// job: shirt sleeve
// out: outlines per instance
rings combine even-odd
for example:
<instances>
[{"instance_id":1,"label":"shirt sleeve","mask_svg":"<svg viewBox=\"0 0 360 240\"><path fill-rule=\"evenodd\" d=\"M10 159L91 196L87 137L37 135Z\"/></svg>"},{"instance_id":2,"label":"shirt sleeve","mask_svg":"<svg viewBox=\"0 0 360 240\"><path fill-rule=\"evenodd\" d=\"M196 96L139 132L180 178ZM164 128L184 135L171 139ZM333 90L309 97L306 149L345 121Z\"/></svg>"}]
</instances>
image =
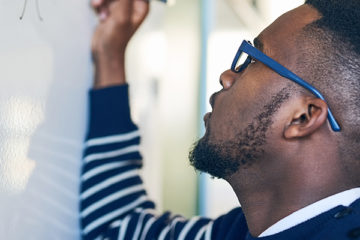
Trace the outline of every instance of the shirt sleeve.
<instances>
[{"instance_id":1,"label":"shirt sleeve","mask_svg":"<svg viewBox=\"0 0 360 240\"><path fill-rule=\"evenodd\" d=\"M197 217L186 219L178 215L173 215L168 212L160 214L155 211L155 205L148 197L139 174L142 163L142 158L139 152L140 135L137 126L131 121L128 94L128 84L99 90L91 90L90 95L90 118L89 129L85 144L81 179L80 210L82 233L82 239L163 239L210 239L217 234L213 231L214 223L224 223L221 217L215 221L207 218ZM227 217L227 222L231 218Z\"/></svg>"}]
</instances>

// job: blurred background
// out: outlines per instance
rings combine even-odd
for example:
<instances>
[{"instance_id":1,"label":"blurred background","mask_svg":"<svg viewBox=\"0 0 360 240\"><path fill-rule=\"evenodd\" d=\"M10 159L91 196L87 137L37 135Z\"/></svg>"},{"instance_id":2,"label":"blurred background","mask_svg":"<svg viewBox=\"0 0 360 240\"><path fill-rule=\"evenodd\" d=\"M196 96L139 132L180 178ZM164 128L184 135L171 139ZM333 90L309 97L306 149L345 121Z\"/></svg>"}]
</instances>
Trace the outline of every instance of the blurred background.
<instances>
[{"instance_id":1,"label":"blurred background","mask_svg":"<svg viewBox=\"0 0 360 240\"><path fill-rule=\"evenodd\" d=\"M90 54L90 42L96 19L89 6L89 0L29 0L22 20L20 20L25 0L0 0L0 27L2 34L0 46L0 233L7 239L79 239L78 203L79 178L83 145L87 124L87 91L91 87L93 74ZM160 211L168 210L188 216L197 214L215 217L239 205L229 185L225 181L212 179L205 174L197 174L189 164L187 156L192 145L204 132L202 117L209 110L208 99L213 92L221 89L218 80L221 72L228 69L242 39L252 40L261 30L286 11L302 4L304 0L177 0L168 5L156 1L152 1L150 15L130 44L127 54L127 74L130 87L132 114L143 135L142 150L145 161L143 175L149 193L156 202Z\"/></svg>"}]
</instances>

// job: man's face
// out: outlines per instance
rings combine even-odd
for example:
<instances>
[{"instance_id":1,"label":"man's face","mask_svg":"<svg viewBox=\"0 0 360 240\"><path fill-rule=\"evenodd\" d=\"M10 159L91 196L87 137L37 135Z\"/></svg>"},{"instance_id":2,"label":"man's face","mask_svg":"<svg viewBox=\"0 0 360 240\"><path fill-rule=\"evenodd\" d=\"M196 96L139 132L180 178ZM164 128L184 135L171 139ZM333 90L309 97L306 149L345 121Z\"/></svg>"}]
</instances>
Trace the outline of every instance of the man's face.
<instances>
[{"instance_id":1,"label":"man's face","mask_svg":"<svg viewBox=\"0 0 360 240\"><path fill-rule=\"evenodd\" d=\"M234 73L229 70L223 73L219 79L224 89L213 95L210 101L213 109L212 113L205 115L206 134L196 145L190 155L190 160L193 166L201 171L207 172L216 177L227 178L236 172L242 166L249 166L261 160L266 152L271 148L266 140L273 135L281 136L278 131L282 126L274 121L274 116L285 101L291 97L286 86L291 82L283 78L260 62L256 61L250 64L242 73ZM255 47L283 65L296 73L296 62L297 58L296 45L296 35L308 24L319 18L318 12L306 4L283 15L261 33L254 43Z\"/></svg>"}]
</instances>

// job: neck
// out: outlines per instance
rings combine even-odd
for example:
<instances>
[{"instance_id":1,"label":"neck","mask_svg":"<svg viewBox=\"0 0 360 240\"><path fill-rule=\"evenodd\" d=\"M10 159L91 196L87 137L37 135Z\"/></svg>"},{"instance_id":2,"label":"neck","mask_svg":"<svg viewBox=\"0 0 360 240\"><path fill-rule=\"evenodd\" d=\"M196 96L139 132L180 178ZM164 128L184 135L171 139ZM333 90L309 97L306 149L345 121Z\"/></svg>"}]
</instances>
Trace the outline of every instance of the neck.
<instances>
[{"instance_id":1,"label":"neck","mask_svg":"<svg viewBox=\"0 0 360 240\"><path fill-rule=\"evenodd\" d=\"M305 161L305 164L298 164L296 168L288 169L284 171L283 167L274 168L270 166L266 168L262 165L261 169L266 169L265 174L254 167L240 170L228 179L236 194L241 205L246 218L250 233L254 236L259 236L261 233L281 219L302 208L322 199L342 191L355 187L345 181L346 177L342 176L336 169L339 169L334 162L330 162L327 158L327 163L331 168L324 166L314 159L313 161Z\"/></svg>"}]
</instances>

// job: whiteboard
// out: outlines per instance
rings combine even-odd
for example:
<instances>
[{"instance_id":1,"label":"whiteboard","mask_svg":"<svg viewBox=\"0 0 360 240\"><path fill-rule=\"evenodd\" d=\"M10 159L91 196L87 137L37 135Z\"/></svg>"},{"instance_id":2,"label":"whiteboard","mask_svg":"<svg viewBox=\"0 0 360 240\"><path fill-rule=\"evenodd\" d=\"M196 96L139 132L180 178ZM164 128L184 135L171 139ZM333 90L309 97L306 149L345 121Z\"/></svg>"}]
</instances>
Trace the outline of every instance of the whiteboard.
<instances>
[{"instance_id":1,"label":"whiteboard","mask_svg":"<svg viewBox=\"0 0 360 240\"><path fill-rule=\"evenodd\" d=\"M0 234L8 239L34 239L38 240L59 239L71 240L80 238L78 205L79 179L83 146L87 122L87 93L92 83L92 67L90 53L90 42L96 19L89 6L89 0L38 0L40 11L43 21L39 19L36 7L36 0L29 0L23 20L19 20L25 0L0 0L0 146ZM197 98L196 94L198 73L198 24L189 24L198 20L197 1L184 0L169 8L158 0L152 3L150 15L130 44L128 53L128 73L133 117L140 127L143 138L141 149L145 158L143 175L149 195L162 210L162 188L170 190L170 194L164 197L165 208L183 209L190 214L195 207L195 195L181 195L182 191L195 192L196 183L194 170L189 167L186 158L188 151L196 133L195 122L196 118ZM178 17L185 9L187 16L186 21Z\"/></svg>"},{"instance_id":2,"label":"whiteboard","mask_svg":"<svg viewBox=\"0 0 360 240\"><path fill-rule=\"evenodd\" d=\"M12 239L79 239L78 198L80 166L87 119L87 91L91 84L92 76L90 53L90 42L95 20L90 8L88 0L38 0L43 22L39 19L36 7L36 0L28 0L28 5L23 20L19 20L25 0L0 0L0 133L0 228L1 238Z\"/></svg>"}]
</instances>

